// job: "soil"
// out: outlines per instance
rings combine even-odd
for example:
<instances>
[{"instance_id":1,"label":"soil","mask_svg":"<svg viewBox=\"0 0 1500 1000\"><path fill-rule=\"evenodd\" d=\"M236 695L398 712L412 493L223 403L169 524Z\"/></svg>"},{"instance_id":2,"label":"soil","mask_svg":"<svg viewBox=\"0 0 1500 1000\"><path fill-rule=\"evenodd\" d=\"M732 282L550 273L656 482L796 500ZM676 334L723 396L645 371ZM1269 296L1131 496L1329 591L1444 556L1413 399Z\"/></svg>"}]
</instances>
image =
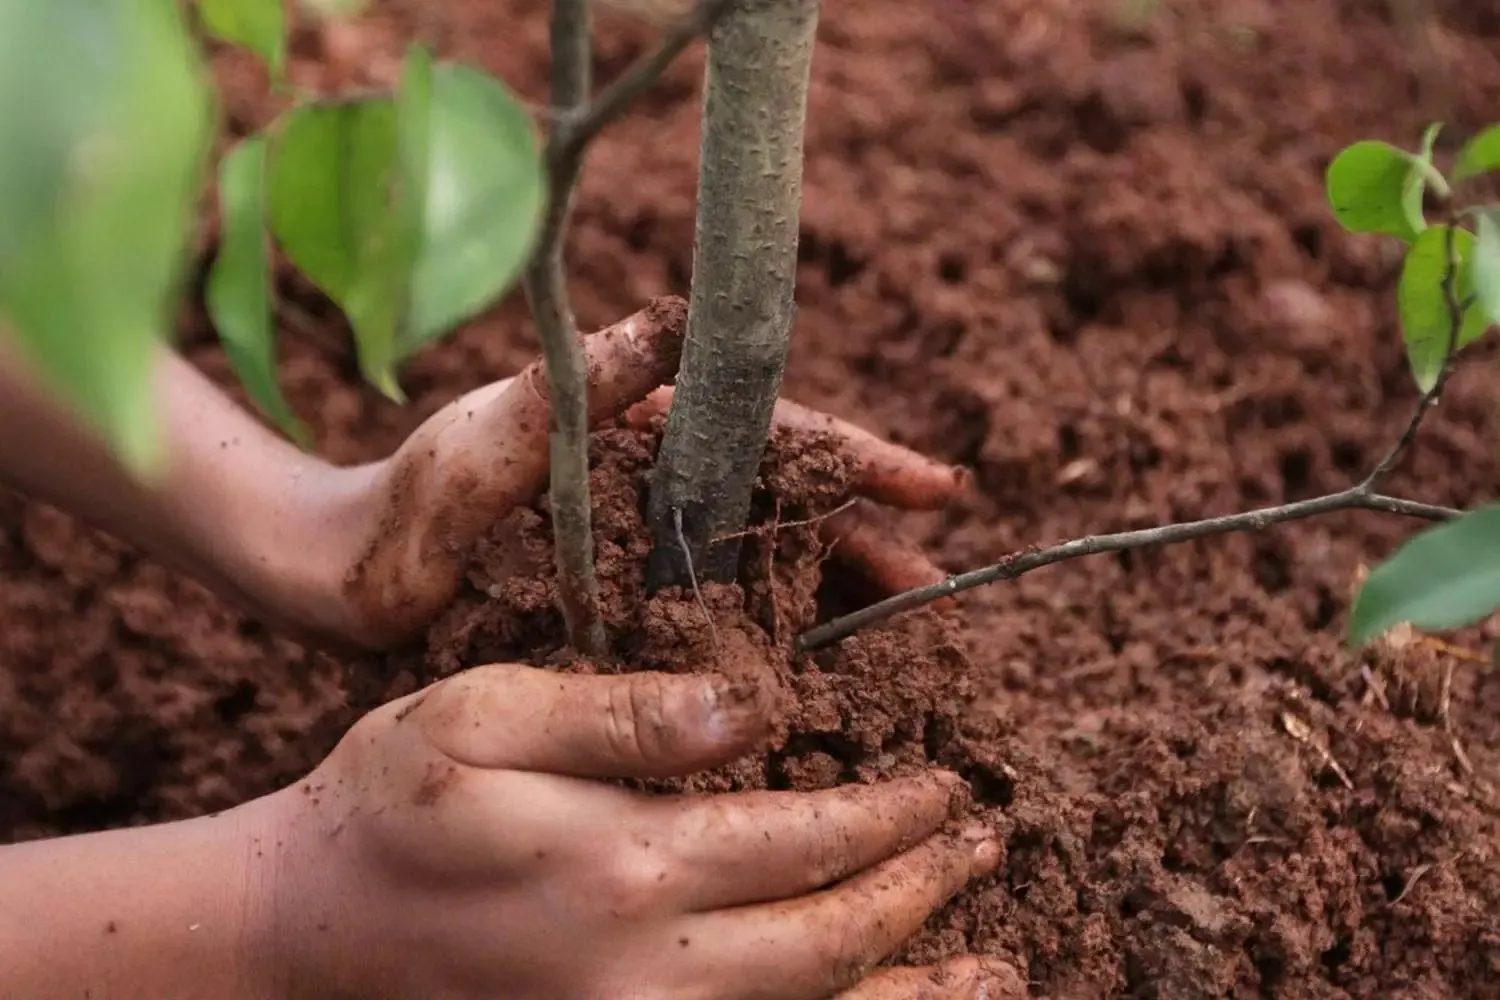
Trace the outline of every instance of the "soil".
<instances>
[{"instance_id":1,"label":"soil","mask_svg":"<svg viewBox=\"0 0 1500 1000\"><path fill-rule=\"evenodd\" d=\"M1341 232L1324 207L1321 171L1341 145L1368 136L1411 145L1434 116L1451 121L1449 137L1500 116L1500 4L1449 0L1414 34L1383 0L1173 2L984 0L935 4L829 2L813 73L797 319L785 393L976 473L976 490L950 511L895 519L949 570L969 569L1031 544L1242 509L1338 489L1373 464L1396 437L1416 398L1398 341L1390 247ZM1499 996L1500 697L1482 629L1350 653L1341 637L1355 576L1414 530L1411 521L1350 512L1250 535L1077 561L967 594L953 613L916 612L808 657L781 656L780 673L793 697L774 751L690 782L696 788L816 788L938 762L962 770L1006 845L1001 871L939 913L898 958L921 961L973 949L1016 962L1038 996L1421 998ZM485 659L551 660L559 645L544 504L507 517L475 552L465 593L415 649L356 664L305 651L143 556L49 508L0 493L0 836L21 839L186 817L264 794L314 765L350 717L352 677L391 692ZM694 49L591 153L569 250L579 319L601 327L665 292L688 292L702 49ZM360 384L344 326L290 275L282 374L322 453L341 463L380 457L453 395L517 371L537 350L519 294L411 361L402 378L414 404L397 409ZM631 668L702 669L715 640L690 594L644 595L640 489L655 433L610 426L594 437L598 545L615 650ZM786 647L799 627L868 598L804 527L751 535L741 584L704 593L718 629ZM1486 347L1469 355L1389 490L1433 503L1471 506L1494 495L1500 373ZM546 5L538 0L450 0L424 19L387 0L362 43L388 57L413 29L544 101ZM836 506L848 490L849 466L826 442L778 437L764 464L756 520L796 520ZM597 76L610 78L650 45L650 27L601 10ZM217 56L232 128L262 120L270 108L248 62ZM182 323L183 348L226 386L233 382L197 308ZM300 45L301 72L319 69Z\"/></svg>"}]
</instances>

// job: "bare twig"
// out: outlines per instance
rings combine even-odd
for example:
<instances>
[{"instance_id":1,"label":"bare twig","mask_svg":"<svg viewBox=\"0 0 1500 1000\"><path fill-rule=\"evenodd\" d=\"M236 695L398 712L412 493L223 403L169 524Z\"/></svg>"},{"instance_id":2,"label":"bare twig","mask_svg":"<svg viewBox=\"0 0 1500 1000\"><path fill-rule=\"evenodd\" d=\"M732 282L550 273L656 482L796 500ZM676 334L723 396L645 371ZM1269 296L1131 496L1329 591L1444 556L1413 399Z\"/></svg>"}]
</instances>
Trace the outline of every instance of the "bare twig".
<instances>
[{"instance_id":1,"label":"bare twig","mask_svg":"<svg viewBox=\"0 0 1500 1000\"><path fill-rule=\"evenodd\" d=\"M1381 511L1433 521L1447 521L1462 515L1460 510L1402 499L1377 492L1378 485L1398 463L1450 375L1466 304L1456 294L1455 220L1450 220L1446 243L1447 265L1441 282L1450 322L1445 356L1433 386L1423 394L1397 442L1360 482L1337 493L1248 512L1117 533L1082 537L1050 547L1023 550L989 566L950 577L938 583L906 591L816 627L798 637L794 646L800 651L813 650L838 641L878 621L992 582L1011 580L1038 568L1085 556L1177 543L1226 533L1263 530L1277 524L1343 510L1358 509Z\"/></svg>"},{"instance_id":2,"label":"bare twig","mask_svg":"<svg viewBox=\"0 0 1500 1000\"><path fill-rule=\"evenodd\" d=\"M1043 566L1091 555L1183 542L1226 533L1263 530L1276 524L1348 509L1369 509L1443 522L1462 514L1453 508L1428 505L1372 493L1362 484L1334 494L1248 512L1131 531L1082 537L1051 547L1020 552L987 567L950 577L938 583L910 590L814 628L798 637L798 650L810 650L833 643L877 621L989 583L1014 579Z\"/></svg>"},{"instance_id":3,"label":"bare twig","mask_svg":"<svg viewBox=\"0 0 1500 1000\"><path fill-rule=\"evenodd\" d=\"M735 0L699 0L692 11L667 29L655 49L643 57L611 83L586 107L578 109L560 109L562 139L557 143L557 156L577 158L588 143L611 121L655 83L665 70L694 39L706 33Z\"/></svg>"},{"instance_id":4,"label":"bare twig","mask_svg":"<svg viewBox=\"0 0 1500 1000\"><path fill-rule=\"evenodd\" d=\"M582 655L601 656L607 647L594 562L588 465L588 397L585 358L569 299L563 263L564 236L588 142L640 95L722 8L728 0L701 0L694 13L669 32L659 47L625 73L595 101L590 102L592 46L588 0L553 0L551 35L551 108L546 155L550 194L535 252L523 280L543 351L551 405L550 492L559 595L571 645Z\"/></svg>"}]
</instances>

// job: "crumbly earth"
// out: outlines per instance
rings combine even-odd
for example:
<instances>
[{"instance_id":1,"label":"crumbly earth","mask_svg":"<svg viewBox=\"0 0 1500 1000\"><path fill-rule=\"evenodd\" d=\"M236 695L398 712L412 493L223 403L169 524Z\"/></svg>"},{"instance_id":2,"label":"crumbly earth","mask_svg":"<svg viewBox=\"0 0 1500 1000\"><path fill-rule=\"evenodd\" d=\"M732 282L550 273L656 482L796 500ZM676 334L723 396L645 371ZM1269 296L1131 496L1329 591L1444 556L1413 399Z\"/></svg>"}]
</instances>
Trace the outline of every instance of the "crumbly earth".
<instances>
[{"instance_id":1,"label":"crumbly earth","mask_svg":"<svg viewBox=\"0 0 1500 1000\"><path fill-rule=\"evenodd\" d=\"M975 494L949 512L899 518L949 569L969 568L1033 543L1230 511L1336 489L1377 461L1415 402L1392 309L1395 271L1387 246L1340 232L1323 203L1322 168L1342 144L1368 135L1410 145L1434 117L1457 133L1500 116L1500 6L1489 0L1434 0L1434 22L1412 28L1386 0L1161 0L977 0L828 2L814 69L797 316L787 393L977 473ZM921 960L971 948L1012 959L1043 997L1495 997L1500 969L1499 693L1482 629L1450 637L1457 651L1415 639L1356 656L1340 642L1353 579L1415 527L1384 515L1349 513L1244 536L1068 563L966 595L955 614L917 613L779 669L790 693L786 730L772 754L697 780L699 787L818 787L936 761L963 769L1007 845L1002 870L938 914L902 958ZM354 693L506 655L545 662L557 644L545 523L534 511L514 514L475 555L467 592L414 651L364 664L312 656L139 555L54 511L3 493L0 515L0 837L23 838L188 816L266 792L311 766L336 737ZM661 293L688 291L702 50L694 49L591 154L569 250L580 319L600 327ZM519 295L416 358L403 375L414 406L397 410L360 385L345 331L322 302L289 276L283 374L323 453L340 462L378 457L452 395L519 369L536 351ZM684 594L642 597L639 486L654 438L611 427L595 436L600 548L615 644L632 666L697 670L713 655L701 608ZM750 538L744 589L710 588L704 598L724 634L784 645L799 624L861 599L804 528ZM545 101L545 4L537 0L450 0L439 7L386 0L365 43L371 66L411 29L505 77L530 101ZM1465 507L1494 494L1500 373L1484 347L1468 358L1390 490ZM758 519L795 520L834 504L848 477L841 459L816 441L779 441L768 455ZM598 77L610 78L650 44L651 29L600 10ZM264 119L269 106L246 60L218 57L232 127ZM228 371L197 310L187 309L182 334L191 355L227 384Z\"/></svg>"}]
</instances>

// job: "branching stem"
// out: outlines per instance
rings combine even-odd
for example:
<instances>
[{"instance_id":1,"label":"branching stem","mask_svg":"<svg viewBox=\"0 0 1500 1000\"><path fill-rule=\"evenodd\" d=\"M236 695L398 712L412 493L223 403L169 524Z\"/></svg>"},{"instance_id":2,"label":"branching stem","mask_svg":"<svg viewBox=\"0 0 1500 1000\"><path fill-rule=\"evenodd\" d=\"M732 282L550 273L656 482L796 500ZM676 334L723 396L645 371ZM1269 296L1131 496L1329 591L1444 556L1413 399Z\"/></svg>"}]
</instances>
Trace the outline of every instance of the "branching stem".
<instances>
[{"instance_id":1,"label":"branching stem","mask_svg":"<svg viewBox=\"0 0 1500 1000\"><path fill-rule=\"evenodd\" d=\"M551 104L557 111L549 120L546 158L550 194L536 248L523 282L541 343L551 404L550 451L550 492L559 597L571 646L585 656L603 656L607 650L594 561L589 480L589 424L587 375L583 350L567 289L562 248L574 194L588 144L650 86L696 35L706 30L730 0L701 0L694 13L669 31L655 50L629 69L594 101L590 102L592 44L588 0L553 0L551 35Z\"/></svg>"},{"instance_id":2,"label":"branching stem","mask_svg":"<svg viewBox=\"0 0 1500 1000\"><path fill-rule=\"evenodd\" d=\"M952 576L940 582L899 593L860 610L819 625L798 637L794 645L798 651L808 651L832 644L884 619L989 583L1015 579L1033 570L1085 556L1189 541L1227 533L1264 530L1274 525L1343 510L1359 509L1379 511L1434 521L1448 521L1461 515L1463 511L1389 496L1378 492L1378 485L1390 474L1413 441L1428 410L1436 403L1451 373L1467 304L1459 300L1456 289L1458 262L1455 251L1456 219L1450 219L1446 243L1446 266L1441 283L1450 323L1445 356L1433 385L1423 393L1396 443L1360 482L1341 491L1319 497L1241 513L1124 532L1086 536L1049 547L1022 550L988 566Z\"/></svg>"}]
</instances>

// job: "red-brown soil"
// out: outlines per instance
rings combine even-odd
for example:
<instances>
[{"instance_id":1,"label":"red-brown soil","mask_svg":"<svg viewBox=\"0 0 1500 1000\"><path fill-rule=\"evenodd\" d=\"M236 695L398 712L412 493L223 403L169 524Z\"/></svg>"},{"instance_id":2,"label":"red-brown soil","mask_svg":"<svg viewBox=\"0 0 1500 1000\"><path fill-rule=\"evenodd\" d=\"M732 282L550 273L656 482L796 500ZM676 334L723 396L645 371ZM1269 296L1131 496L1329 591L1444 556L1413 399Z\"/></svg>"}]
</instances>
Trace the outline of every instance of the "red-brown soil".
<instances>
[{"instance_id":1,"label":"red-brown soil","mask_svg":"<svg viewBox=\"0 0 1500 1000\"><path fill-rule=\"evenodd\" d=\"M1384 0L1161 2L1138 32L1118 27L1128 0L829 1L814 73L797 324L786 393L978 473L975 494L950 512L900 519L950 569L969 568L1033 543L1245 508L1342 487L1391 443L1414 401L1393 318L1394 267L1386 247L1341 233L1323 205L1322 168L1341 145L1367 135L1410 144L1434 114L1465 127L1500 118L1500 4L1449 0L1419 36L1393 25ZM1411 522L1352 512L1252 535L1069 563L969 594L951 616L920 612L785 667L796 697L780 747L698 784L810 788L934 761L963 769L1007 844L1002 871L940 913L902 957L921 960L973 948L1014 960L1040 996L1475 998L1500 995L1499 690L1490 667L1421 645L1359 658L1340 643L1353 576L1413 530ZM347 696L342 664L278 638L184 580L53 510L0 494L0 838L24 838L193 815L262 794L314 764L333 737ZM570 250L580 319L603 326L663 292L688 291L701 51L694 50L591 155ZM444 400L528 362L536 349L518 296L411 363L403 379L416 404L401 411L361 387L342 329L305 295L282 364L292 398L337 462L379 457ZM495 530L473 560L469 593L433 627L424 650L353 667L370 678L395 665L434 674L497 656L545 657L558 644L544 520L522 511ZM613 428L595 437L601 558L617 648L636 667L690 668L710 649L700 609L678 595L643 600L638 488L652 436ZM1431 502L1470 506L1494 494L1499 376L1484 349L1466 362L1390 489ZM705 595L722 628L773 630L784 644L798 623L856 599L803 528L777 534L769 578L760 537L746 547L752 586ZM448 0L425 26L447 53L483 64L542 102L546 35L540 0ZM846 469L815 441L779 441L768 458L762 517L776 496L787 520L835 503ZM649 44L650 30L602 14L598 75L609 78ZM223 59L235 122L263 115L255 75ZM183 323L191 355L227 383L227 369L198 316ZM376 41L389 49L405 21L391 12Z\"/></svg>"}]
</instances>

